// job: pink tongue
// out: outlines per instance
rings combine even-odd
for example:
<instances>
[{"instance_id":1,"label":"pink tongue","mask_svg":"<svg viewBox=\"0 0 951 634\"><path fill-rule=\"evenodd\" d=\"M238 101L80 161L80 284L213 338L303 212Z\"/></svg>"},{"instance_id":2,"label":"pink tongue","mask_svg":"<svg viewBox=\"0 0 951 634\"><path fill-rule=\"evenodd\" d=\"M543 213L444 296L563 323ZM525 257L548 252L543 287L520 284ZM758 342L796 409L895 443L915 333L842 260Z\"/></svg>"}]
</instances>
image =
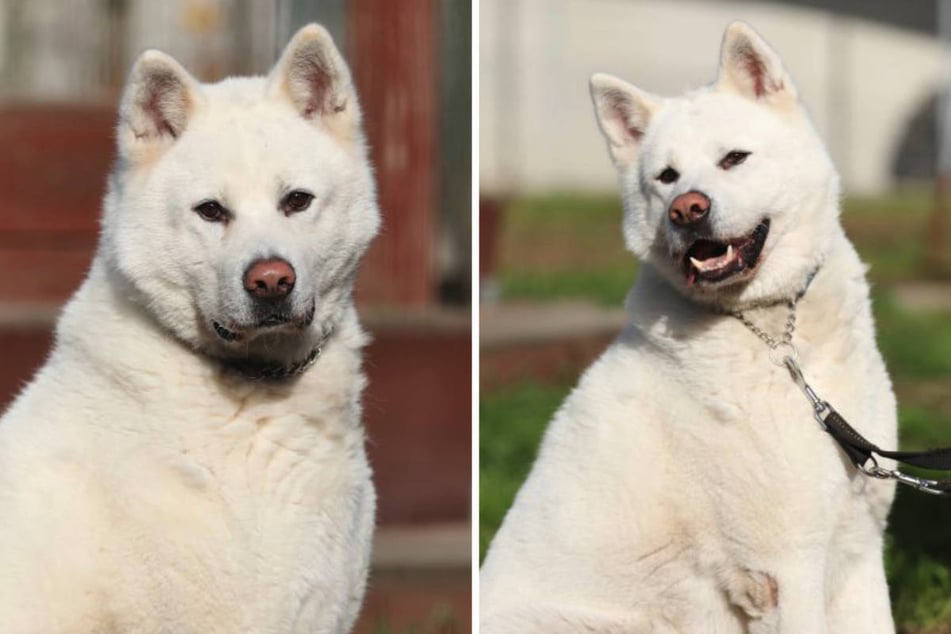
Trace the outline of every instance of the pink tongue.
<instances>
[{"instance_id":1,"label":"pink tongue","mask_svg":"<svg viewBox=\"0 0 951 634\"><path fill-rule=\"evenodd\" d=\"M730 262L730 261L736 257L735 253L728 259L726 252L722 255L712 259L704 262L705 265L711 265L719 268Z\"/></svg>"}]
</instances>

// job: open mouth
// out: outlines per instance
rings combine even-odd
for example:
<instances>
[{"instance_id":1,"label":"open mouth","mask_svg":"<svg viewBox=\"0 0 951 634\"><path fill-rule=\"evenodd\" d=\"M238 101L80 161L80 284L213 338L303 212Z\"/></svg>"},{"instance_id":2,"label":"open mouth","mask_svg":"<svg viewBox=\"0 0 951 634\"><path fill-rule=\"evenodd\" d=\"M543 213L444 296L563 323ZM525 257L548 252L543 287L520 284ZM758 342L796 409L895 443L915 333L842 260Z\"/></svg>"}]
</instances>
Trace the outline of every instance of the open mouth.
<instances>
[{"instance_id":1,"label":"open mouth","mask_svg":"<svg viewBox=\"0 0 951 634\"><path fill-rule=\"evenodd\" d=\"M769 231L770 221L767 217L752 232L742 237L725 241L719 241L707 239L698 239L689 247L683 257L682 264L688 286L699 284L715 284L738 276L755 268L758 262Z\"/></svg>"},{"instance_id":2,"label":"open mouth","mask_svg":"<svg viewBox=\"0 0 951 634\"><path fill-rule=\"evenodd\" d=\"M226 326L217 320L212 321L212 327L218 337L226 342L234 342L245 338L248 334L285 328L301 330L309 326L313 322L315 314L315 304L312 303L308 311L299 317L283 312L277 312L268 314L249 326L231 325Z\"/></svg>"}]
</instances>

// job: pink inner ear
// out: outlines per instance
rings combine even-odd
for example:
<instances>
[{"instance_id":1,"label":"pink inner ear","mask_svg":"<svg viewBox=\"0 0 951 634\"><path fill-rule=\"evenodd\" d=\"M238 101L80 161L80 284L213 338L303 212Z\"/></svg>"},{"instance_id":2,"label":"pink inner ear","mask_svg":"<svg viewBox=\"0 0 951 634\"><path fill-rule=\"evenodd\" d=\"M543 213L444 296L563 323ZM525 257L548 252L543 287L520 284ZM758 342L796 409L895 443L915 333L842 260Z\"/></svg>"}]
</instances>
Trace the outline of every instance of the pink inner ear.
<instances>
[{"instance_id":1,"label":"pink inner ear","mask_svg":"<svg viewBox=\"0 0 951 634\"><path fill-rule=\"evenodd\" d=\"M643 131L636 126L630 124L630 109L618 103L614 107L615 114L633 140L638 141L643 137Z\"/></svg>"},{"instance_id":2,"label":"pink inner ear","mask_svg":"<svg viewBox=\"0 0 951 634\"><path fill-rule=\"evenodd\" d=\"M750 54L745 57L744 62L751 77L754 83L754 92L757 98L763 96L765 92L763 77L764 73L764 68L760 59L754 55Z\"/></svg>"},{"instance_id":3,"label":"pink inner ear","mask_svg":"<svg viewBox=\"0 0 951 634\"><path fill-rule=\"evenodd\" d=\"M753 83L753 90L756 98L762 97L769 93L777 92L783 88L782 82L774 82L768 75L762 57L746 42L736 45L734 52L743 67Z\"/></svg>"},{"instance_id":4,"label":"pink inner ear","mask_svg":"<svg viewBox=\"0 0 951 634\"><path fill-rule=\"evenodd\" d=\"M330 86L329 78L326 70L317 59L310 57L299 60L295 65L303 83L306 87L306 98L303 105L302 113L304 117L309 118L316 114L321 114L326 111Z\"/></svg>"},{"instance_id":5,"label":"pink inner ear","mask_svg":"<svg viewBox=\"0 0 951 634\"><path fill-rule=\"evenodd\" d=\"M605 96L610 102L611 115L630 136L633 140L638 141L643 137L643 130L639 127L631 122L634 114L632 106L629 101L628 97L619 91L612 91Z\"/></svg>"},{"instance_id":6,"label":"pink inner ear","mask_svg":"<svg viewBox=\"0 0 951 634\"><path fill-rule=\"evenodd\" d=\"M170 73L161 73L151 77L145 89L146 97L140 105L142 112L152 124L154 134L159 137L166 135L175 140L180 132L175 123L169 115L169 110L173 110L171 114L180 116L186 105L185 103L176 103L172 102L184 92L179 79Z\"/></svg>"},{"instance_id":7,"label":"pink inner ear","mask_svg":"<svg viewBox=\"0 0 951 634\"><path fill-rule=\"evenodd\" d=\"M162 108L163 101L161 93L153 92L145 104L143 104L143 111L152 121L158 136L168 134L173 140L178 136L173 126L164 115Z\"/></svg>"},{"instance_id":8,"label":"pink inner ear","mask_svg":"<svg viewBox=\"0 0 951 634\"><path fill-rule=\"evenodd\" d=\"M302 115L306 118L340 112L346 108L346 101L337 103L339 95L334 92L339 89L335 84L338 79L333 62L317 46L309 46L298 52L290 70L291 82L298 84L298 97Z\"/></svg>"}]
</instances>

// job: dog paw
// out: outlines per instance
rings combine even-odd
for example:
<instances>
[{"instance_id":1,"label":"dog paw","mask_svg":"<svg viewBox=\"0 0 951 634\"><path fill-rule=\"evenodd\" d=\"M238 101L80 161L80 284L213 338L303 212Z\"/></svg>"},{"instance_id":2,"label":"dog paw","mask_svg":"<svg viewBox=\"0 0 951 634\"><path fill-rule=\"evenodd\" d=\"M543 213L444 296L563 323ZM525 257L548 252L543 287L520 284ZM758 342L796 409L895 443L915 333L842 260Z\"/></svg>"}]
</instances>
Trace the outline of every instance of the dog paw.
<instances>
[{"instance_id":1,"label":"dog paw","mask_svg":"<svg viewBox=\"0 0 951 634\"><path fill-rule=\"evenodd\" d=\"M765 616L777 607L779 596L779 588L775 578L764 572L747 570L737 571L727 589L731 602L745 612L750 618L759 619Z\"/></svg>"}]
</instances>

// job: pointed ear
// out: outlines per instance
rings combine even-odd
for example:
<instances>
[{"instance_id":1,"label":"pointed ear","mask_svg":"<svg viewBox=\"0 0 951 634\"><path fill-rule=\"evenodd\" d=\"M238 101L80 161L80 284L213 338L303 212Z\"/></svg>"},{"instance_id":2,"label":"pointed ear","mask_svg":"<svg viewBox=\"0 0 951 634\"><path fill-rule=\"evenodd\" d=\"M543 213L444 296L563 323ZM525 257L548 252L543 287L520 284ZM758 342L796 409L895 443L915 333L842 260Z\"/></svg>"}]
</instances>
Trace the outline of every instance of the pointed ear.
<instances>
[{"instance_id":1,"label":"pointed ear","mask_svg":"<svg viewBox=\"0 0 951 634\"><path fill-rule=\"evenodd\" d=\"M273 97L289 100L303 118L321 123L340 139L353 140L359 135L360 112L348 67L336 47L328 31L318 24L310 24L300 29L289 43L268 78L268 91Z\"/></svg>"},{"instance_id":2,"label":"pointed ear","mask_svg":"<svg viewBox=\"0 0 951 634\"><path fill-rule=\"evenodd\" d=\"M201 91L197 81L179 64L171 57L157 50L148 50L141 55L135 63L131 72L120 104L118 138L120 156L134 162L144 160L166 149L183 133L201 97Z\"/></svg>"},{"instance_id":3,"label":"pointed ear","mask_svg":"<svg viewBox=\"0 0 951 634\"><path fill-rule=\"evenodd\" d=\"M590 90L598 123L609 144L609 150L616 164L620 165L632 163L637 157L640 144L652 116L661 103L661 99L643 91L626 82L610 75L599 73L592 76L590 80Z\"/></svg>"},{"instance_id":4,"label":"pointed ear","mask_svg":"<svg viewBox=\"0 0 951 634\"><path fill-rule=\"evenodd\" d=\"M719 72L715 87L719 90L732 91L753 100L760 100L772 104L793 104L797 99L797 91L779 57L750 26L742 22L733 22L725 32L721 48Z\"/></svg>"}]
</instances>

